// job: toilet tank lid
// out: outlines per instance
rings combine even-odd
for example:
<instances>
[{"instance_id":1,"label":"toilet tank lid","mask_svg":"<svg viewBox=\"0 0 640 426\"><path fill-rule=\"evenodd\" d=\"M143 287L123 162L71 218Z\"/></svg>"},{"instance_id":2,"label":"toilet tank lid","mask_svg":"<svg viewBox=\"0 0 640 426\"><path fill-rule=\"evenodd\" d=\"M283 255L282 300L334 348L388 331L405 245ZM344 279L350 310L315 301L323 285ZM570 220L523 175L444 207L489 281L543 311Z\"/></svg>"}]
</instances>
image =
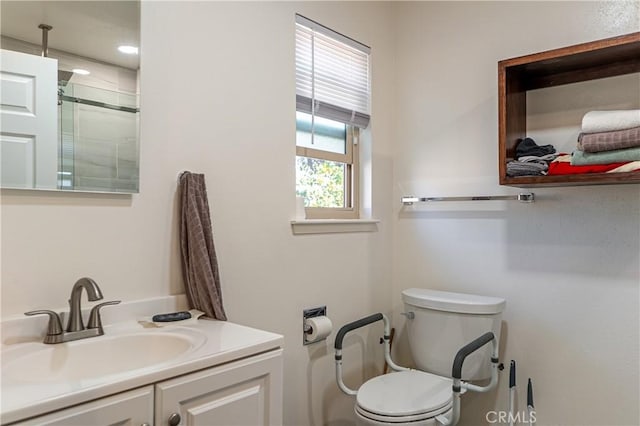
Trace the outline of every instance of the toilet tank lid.
<instances>
[{"instance_id":1,"label":"toilet tank lid","mask_svg":"<svg viewBox=\"0 0 640 426\"><path fill-rule=\"evenodd\" d=\"M502 312L506 304L505 299L497 297L483 296L426 289L412 288L403 291L402 294L403 301L408 304L414 306L449 312L476 314L496 314Z\"/></svg>"}]
</instances>

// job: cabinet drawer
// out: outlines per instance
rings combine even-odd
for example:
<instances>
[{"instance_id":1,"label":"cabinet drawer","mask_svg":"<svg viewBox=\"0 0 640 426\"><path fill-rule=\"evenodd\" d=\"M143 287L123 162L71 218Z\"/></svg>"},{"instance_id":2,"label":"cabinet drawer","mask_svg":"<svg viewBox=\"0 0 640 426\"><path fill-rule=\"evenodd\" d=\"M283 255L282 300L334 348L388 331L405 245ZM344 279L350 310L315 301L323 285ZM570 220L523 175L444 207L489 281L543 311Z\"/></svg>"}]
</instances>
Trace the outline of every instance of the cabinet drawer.
<instances>
[{"instance_id":1,"label":"cabinet drawer","mask_svg":"<svg viewBox=\"0 0 640 426\"><path fill-rule=\"evenodd\" d=\"M157 426L175 424L169 421L170 417L183 426L211 426L282 425L282 350L280 349L169 380L156 384L155 400L156 398L155 419Z\"/></svg>"},{"instance_id":2,"label":"cabinet drawer","mask_svg":"<svg viewBox=\"0 0 640 426\"><path fill-rule=\"evenodd\" d=\"M81 426L103 426L107 425L132 426L151 425L153 421L153 385L125 392L58 411L42 416L12 424L12 426L34 425Z\"/></svg>"}]
</instances>

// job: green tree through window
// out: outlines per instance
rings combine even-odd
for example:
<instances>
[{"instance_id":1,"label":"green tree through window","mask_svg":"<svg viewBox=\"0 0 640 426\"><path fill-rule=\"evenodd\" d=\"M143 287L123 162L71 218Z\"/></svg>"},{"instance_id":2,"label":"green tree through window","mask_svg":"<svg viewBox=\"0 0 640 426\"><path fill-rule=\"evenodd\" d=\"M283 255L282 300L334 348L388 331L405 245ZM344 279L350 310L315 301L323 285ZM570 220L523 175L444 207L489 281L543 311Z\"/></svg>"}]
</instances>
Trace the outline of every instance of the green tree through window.
<instances>
[{"instance_id":1,"label":"green tree through window","mask_svg":"<svg viewBox=\"0 0 640 426\"><path fill-rule=\"evenodd\" d=\"M305 198L305 205L308 207L330 207L339 208L345 206L345 165L340 163L299 156L296 159L296 195Z\"/></svg>"}]
</instances>

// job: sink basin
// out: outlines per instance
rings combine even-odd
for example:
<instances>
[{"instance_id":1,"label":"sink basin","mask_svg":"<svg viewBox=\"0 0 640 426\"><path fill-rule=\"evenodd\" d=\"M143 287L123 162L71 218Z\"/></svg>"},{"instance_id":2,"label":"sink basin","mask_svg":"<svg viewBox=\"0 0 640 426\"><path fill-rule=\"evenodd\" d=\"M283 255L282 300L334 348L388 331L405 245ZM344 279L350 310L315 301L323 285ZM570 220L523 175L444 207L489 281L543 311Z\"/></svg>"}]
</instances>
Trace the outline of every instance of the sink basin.
<instances>
[{"instance_id":1,"label":"sink basin","mask_svg":"<svg viewBox=\"0 0 640 426\"><path fill-rule=\"evenodd\" d=\"M116 335L109 335L58 344L27 343L15 348L4 351L2 362L2 381L31 382L82 381L145 368L172 361L192 351L203 343L205 337L193 333L157 332L153 331Z\"/></svg>"}]
</instances>

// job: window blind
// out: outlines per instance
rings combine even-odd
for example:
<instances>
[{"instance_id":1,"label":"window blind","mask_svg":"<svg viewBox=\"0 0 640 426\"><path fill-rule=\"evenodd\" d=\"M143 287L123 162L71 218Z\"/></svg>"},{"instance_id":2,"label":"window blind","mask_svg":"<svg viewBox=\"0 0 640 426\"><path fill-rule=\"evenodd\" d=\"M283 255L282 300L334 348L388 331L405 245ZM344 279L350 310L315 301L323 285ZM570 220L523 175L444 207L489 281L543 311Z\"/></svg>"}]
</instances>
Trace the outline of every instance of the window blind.
<instances>
[{"instance_id":1,"label":"window blind","mask_svg":"<svg viewBox=\"0 0 640 426\"><path fill-rule=\"evenodd\" d=\"M363 128L368 126L370 118L369 57L370 48L304 17L296 14L296 110Z\"/></svg>"}]
</instances>

